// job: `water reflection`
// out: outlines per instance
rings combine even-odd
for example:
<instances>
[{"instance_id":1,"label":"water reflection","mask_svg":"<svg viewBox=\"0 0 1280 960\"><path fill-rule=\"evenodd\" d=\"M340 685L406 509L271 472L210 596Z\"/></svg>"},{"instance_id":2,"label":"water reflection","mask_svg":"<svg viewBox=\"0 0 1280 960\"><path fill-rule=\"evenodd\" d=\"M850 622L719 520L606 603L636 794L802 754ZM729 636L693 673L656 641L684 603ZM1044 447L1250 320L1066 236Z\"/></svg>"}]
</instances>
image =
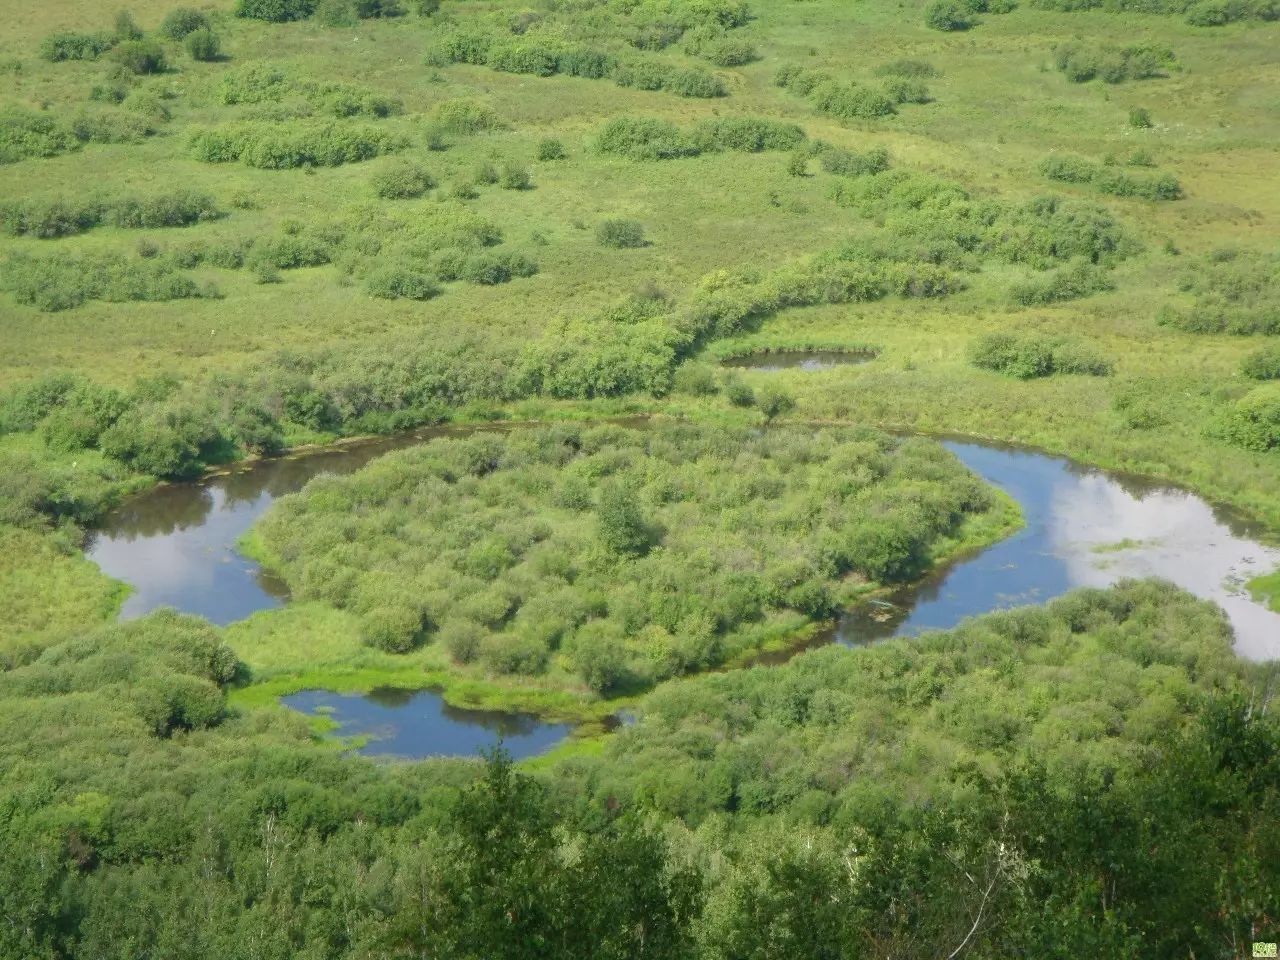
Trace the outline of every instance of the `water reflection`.
<instances>
[{"instance_id":1,"label":"water reflection","mask_svg":"<svg viewBox=\"0 0 1280 960\"><path fill-rule=\"evenodd\" d=\"M967 617L995 609L1045 601L1080 586L1106 586L1126 577L1159 576L1224 607L1236 632L1236 649L1244 656L1257 659L1280 657L1280 616L1252 600L1239 584L1280 563L1280 552L1249 539L1255 528L1189 494L1135 478L1109 474L1041 454L991 445L947 441L946 446L977 473L1022 504L1027 526L1010 538L889 597L890 605L874 605L848 613L835 627L836 640L855 643L952 626Z\"/></svg>"},{"instance_id":2,"label":"water reflection","mask_svg":"<svg viewBox=\"0 0 1280 960\"><path fill-rule=\"evenodd\" d=\"M499 743L517 759L538 755L563 740L571 731L570 725L544 723L533 714L464 709L448 705L437 691L381 688L362 694L314 690L304 691L281 699L286 706L308 713L326 712L338 724L337 735L371 737L359 752L370 755L385 755L416 759L434 756L472 756Z\"/></svg>"},{"instance_id":3,"label":"water reflection","mask_svg":"<svg viewBox=\"0 0 1280 960\"><path fill-rule=\"evenodd\" d=\"M726 367L767 372L774 372L794 369L809 372L842 366L862 364L875 358L874 353L863 351L854 352L849 351L813 350L809 351L781 351L750 354L727 358L721 364Z\"/></svg>"}]
</instances>

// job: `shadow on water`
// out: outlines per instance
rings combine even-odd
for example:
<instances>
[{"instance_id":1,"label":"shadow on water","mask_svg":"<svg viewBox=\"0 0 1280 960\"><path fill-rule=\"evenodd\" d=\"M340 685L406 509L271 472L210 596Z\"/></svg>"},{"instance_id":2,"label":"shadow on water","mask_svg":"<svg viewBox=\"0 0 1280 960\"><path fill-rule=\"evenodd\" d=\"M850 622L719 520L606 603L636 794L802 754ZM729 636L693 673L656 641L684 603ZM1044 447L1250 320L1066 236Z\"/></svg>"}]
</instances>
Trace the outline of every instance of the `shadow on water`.
<instances>
[{"instance_id":1,"label":"shadow on water","mask_svg":"<svg viewBox=\"0 0 1280 960\"><path fill-rule=\"evenodd\" d=\"M727 358L721 362L722 367L768 372L776 372L786 370L798 370L809 372L865 363L875 359L875 354L869 351L798 350L794 351L777 351L746 354Z\"/></svg>"}]
</instances>

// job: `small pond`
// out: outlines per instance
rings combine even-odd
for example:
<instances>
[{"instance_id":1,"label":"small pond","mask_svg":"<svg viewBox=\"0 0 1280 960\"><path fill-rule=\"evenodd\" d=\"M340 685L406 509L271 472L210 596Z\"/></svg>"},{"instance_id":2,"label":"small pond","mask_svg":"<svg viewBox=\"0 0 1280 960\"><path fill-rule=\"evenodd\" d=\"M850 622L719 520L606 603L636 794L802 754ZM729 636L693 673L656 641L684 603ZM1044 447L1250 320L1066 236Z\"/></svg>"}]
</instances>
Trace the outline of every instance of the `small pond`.
<instances>
[{"instance_id":1,"label":"small pond","mask_svg":"<svg viewBox=\"0 0 1280 960\"><path fill-rule=\"evenodd\" d=\"M722 360L722 367L768 372L788 370L798 370L809 372L866 363L876 358L873 353L829 350L756 352Z\"/></svg>"},{"instance_id":2,"label":"small pond","mask_svg":"<svg viewBox=\"0 0 1280 960\"><path fill-rule=\"evenodd\" d=\"M543 753L566 738L572 730L572 725L548 723L531 714L457 708L445 703L440 693L430 690L408 690L385 687L364 694L309 690L281 698L285 705L308 714L326 713L339 725L335 733L342 737L366 736L371 739L359 750L363 754L419 759L434 756L475 756L482 750L497 746L499 742L517 760Z\"/></svg>"}]
</instances>

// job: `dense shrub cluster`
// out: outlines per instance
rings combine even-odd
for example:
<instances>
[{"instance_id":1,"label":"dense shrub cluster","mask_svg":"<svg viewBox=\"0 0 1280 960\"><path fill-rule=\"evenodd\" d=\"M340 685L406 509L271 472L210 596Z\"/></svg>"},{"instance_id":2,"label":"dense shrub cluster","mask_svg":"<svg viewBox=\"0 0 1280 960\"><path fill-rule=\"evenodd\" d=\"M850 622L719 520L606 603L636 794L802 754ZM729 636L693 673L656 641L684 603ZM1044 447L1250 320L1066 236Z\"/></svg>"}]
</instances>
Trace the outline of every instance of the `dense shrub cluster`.
<instances>
[{"instance_id":1,"label":"dense shrub cluster","mask_svg":"<svg viewBox=\"0 0 1280 960\"><path fill-rule=\"evenodd\" d=\"M170 11L163 19L159 28L159 32L170 40L181 41L194 32L210 29L212 24L207 14L202 11L187 7L177 7Z\"/></svg>"},{"instance_id":2,"label":"dense shrub cluster","mask_svg":"<svg viewBox=\"0 0 1280 960\"><path fill-rule=\"evenodd\" d=\"M1097 9L1115 13L1132 11L1137 13L1184 15L1187 22L1195 26L1219 26L1242 20L1254 20L1271 21L1280 18L1280 9L1273 0L1031 0L1031 6L1041 9L1069 12Z\"/></svg>"},{"instance_id":3,"label":"dense shrub cluster","mask_svg":"<svg viewBox=\"0 0 1280 960\"><path fill-rule=\"evenodd\" d=\"M748 40L737 36L719 27L702 27L691 31L683 37L685 52L721 67L732 67L744 65L757 59L759 55L755 45Z\"/></svg>"},{"instance_id":4,"label":"dense shrub cluster","mask_svg":"<svg viewBox=\"0 0 1280 960\"><path fill-rule=\"evenodd\" d=\"M404 137L370 125L301 120L284 123L247 122L225 124L197 132L190 138L190 149L196 159L210 163L241 162L248 166L266 169L285 169L312 166L333 166L366 160L402 149L406 144Z\"/></svg>"},{"instance_id":5,"label":"dense shrub cluster","mask_svg":"<svg viewBox=\"0 0 1280 960\"><path fill-rule=\"evenodd\" d=\"M884 148L875 148L862 152L855 152L837 148L830 148L820 153L820 163L824 171L841 176L852 177L859 177L883 172L889 168L889 154Z\"/></svg>"},{"instance_id":6,"label":"dense shrub cluster","mask_svg":"<svg viewBox=\"0 0 1280 960\"><path fill-rule=\"evenodd\" d=\"M1080 157L1052 155L1044 159L1039 166L1040 172L1048 178L1056 181L1091 185L1101 193L1122 197L1135 197L1157 201L1179 200L1184 194L1177 178L1169 174L1139 174L1113 166L1093 162Z\"/></svg>"},{"instance_id":7,"label":"dense shrub cluster","mask_svg":"<svg viewBox=\"0 0 1280 960\"><path fill-rule=\"evenodd\" d=\"M377 196L387 199L406 199L419 197L436 185L434 179L419 165L411 161L399 161L376 171L370 181Z\"/></svg>"},{"instance_id":8,"label":"dense shrub cluster","mask_svg":"<svg viewBox=\"0 0 1280 960\"><path fill-rule=\"evenodd\" d=\"M596 233L597 242L603 246L619 249L642 247L646 245L643 226L637 221L620 218L615 218L602 221L597 228Z\"/></svg>"},{"instance_id":9,"label":"dense shrub cluster","mask_svg":"<svg viewBox=\"0 0 1280 960\"><path fill-rule=\"evenodd\" d=\"M89 300L101 300L113 302L156 301L218 296L216 289L201 285L169 264L111 254L81 256L57 253L39 256L12 253L0 274L0 284L20 303L32 305L43 311L52 312L73 308Z\"/></svg>"},{"instance_id":10,"label":"dense shrub cluster","mask_svg":"<svg viewBox=\"0 0 1280 960\"><path fill-rule=\"evenodd\" d=\"M316 0L236 0L235 12L236 16L273 22L284 22L304 19L311 15L315 8Z\"/></svg>"},{"instance_id":11,"label":"dense shrub cluster","mask_svg":"<svg viewBox=\"0 0 1280 960\"><path fill-rule=\"evenodd\" d=\"M1114 289L1115 285L1105 270L1085 260L1081 260L1046 275L1014 286L1010 295L1014 302L1023 306L1044 305L1083 298L1096 293Z\"/></svg>"},{"instance_id":12,"label":"dense shrub cluster","mask_svg":"<svg viewBox=\"0 0 1280 960\"><path fill-rule=\"evenodd\" d=\"M502 121L492 107L487 104L468 98L454 98L437 103L431 113L431 122L434 128L450 133L461 135L473 135L498 130L502 125Z\"/></svg>"},{"instance_id":13,"label":"dense shrub cluster","mask_svg":"<svg viewBox=\"0 0 1280 960\"><path fill-rule=\"evenodd\" d=\"M667 92L690 98L711 98L724 96L727 91L720 77L700 68L683 68L663 59L637 54L620 56L595 48L566 42L558 38L531 34L504 37L470 26L463 26L438 38L426 58L432 64L467 63L487 66L497 71L546 77L558 74L593 79L611 79L619 86Z\"/></svg>"},{"instance_id":14,"label":"dense shrub cluster","mask_svg":"<svg viewBox=\"0 0 1280 960\"><path fill-rule=\"evenodd\" d=\"M305 494L282 500L259 528L260 539L298 595L353 611L367 624L371 643L399 651L444 634L459 659L477 658L496 673L542 674L556 650L566 655L584 682L600 693L647 683L711 665L756 641L772 617L826 617L849 592L849 575L885 582L914 576L929 562L931 545L969 515L987 510L992 502L979 482L932 442L892 440L874 432L777 429L762 434L683 425L643 430L568 427L441 441L386 457L352 477L315 482ZM362 554L358 564L342 558L354 543Z\"/></svg>"},{"instance_id":15,"label":"dense shrub cluster","mask_svg":"<svg viewBox=\"0 0 1280 960\"><path fill-rule=\"evenodd\" d=\"M95 60L115 46L117 38L109 32L85 33L69 31L61 31L45 37L40 44L40 56L47 61L54 62L73 60Z\"/></svg>"},{"instance_id":16,"label":"dense shrub cluster","mask_svg":"<svg viewBox=\"0 0 1280 960\"><path fill-rule=\"evenodd\" d=\"M222 214L211 196L188 190L177 191L142 197L122 197L107 199L67 200L60 197L49 199L32 198L0 202L0 229L11 235L28 235L41 238L54 238L77 234L103 224L126 228L155 228L185 226L216 218Z\"/></svg>"},{"instance_id":17,"label":"dense shrub cluster","mask_svg":"<svg viewBox=\"0 0 1280 960\"><path fill-rule=\"evenodd\" d=\"M1043 269L1077 258L1108 267L1134 253L1139 247L1107 210L1097 206L1046 197L1019 204L995 200L977 200L953 182L903 170L890 170L866 176L840 179L833 186L833 196L838 204L853 207L865 216L882 222L887 229L881 241L887 253L973 270L989 257Z\"/></svg>"},{"instance_id":18,"label":"dense shrub cluster","mask_svg":"<svg viewBox=\"0 0 1280 960\"><path fill-rule=\"evenodd\" d=\"M994 333L979 338L972 343L968 356L972 365L1022 379L1031 379L1060 374L1081 374L1104 376L1110 374L1113 365L1088 346L1075 340L1032 333L1017 334L1005 333Z\"/></svg>"},{"instance_id":19,"label":"dense shrub cluster","mask_svg":"<svg viewBox=\"0 0 1280 960\"><path fill-rule=\"evenodd\" d=\"M1123 47L1089 46L1079 43L1059 45L1054 52L1055 66L1071 81L1081 83L1100 78L1107 83L1115 84L1130 80L1137 80L1166 76L1169 70L1179 69L1176 58L1169 48L1151 44L1142 44Z\"/></svg>"},{"instance_id":20,"label":"dense shrub cluster","mask_svg":"<svg viewBox=\"0 0 1280 960\"><path fill-rule=\"evenodd\" d=\"M1271 335L1280 334L1280 257L1259 253L1249 253L1225 249L1210 254L1189 271L1180 281L1180 289L1194 299L1190 309L1165 307L1158 314L1158 322L1186 331L1200 333L1262 334Z\"/></svg>"},{"instance_id":21,"label":"dense shrub cluster","mask_svg":"<svg viewBox=\"0 0 1280 960\"><path fill-rule=\"evenodd\" d=\"M313 112L343 118L359 116L381 118L400 113L402 106L399 100L366 87L334 81L318 81L299 76L275 64L259 62L225 73L219 82L218 95L223 103L230 105L245 104L302 103L309 109L293 110L295 115Z\"/></svg>"},{"instance_id":22,"label":"dense shrub cluster","mask_svg":"<svg viewBox=\"0 0 1280 960\"><path fill-rule=\"evenodd\" d=\"M890 115L896 112L894 95L857 82L842 82L822 71L805 69L797 65L786 65L778 70L774 79L776 84L805 99L821 114L844 120L871 119Z\"/></svg>"},{"instance_id":23,"label":"dense shrub cluster","mask_svg":"<svg viewBox=\"0 0 1280 960\"><path fill-rule=\"evenodd\" d=\"M0 108L0 163L10 163L25 159L53 156L78 149L82 142L67 124L50 113L14 106Z\"/></svg>"},{"instance_id":24,"label":"dense shrub cluster","mask_svg":"<svg viewBox=\"0 0 1280 960\"><path fill-rule=\"evenodd\" d=\"M728 150L747 152L793 149L805 141L805 133L797 125L759 117L743 116L700 120L687 130L682 130L669 122L655 118L619 116L606 123L596 138L597 149L602 153L619 155L635 160L667 159Z\"/></svg>"}]
</instances>

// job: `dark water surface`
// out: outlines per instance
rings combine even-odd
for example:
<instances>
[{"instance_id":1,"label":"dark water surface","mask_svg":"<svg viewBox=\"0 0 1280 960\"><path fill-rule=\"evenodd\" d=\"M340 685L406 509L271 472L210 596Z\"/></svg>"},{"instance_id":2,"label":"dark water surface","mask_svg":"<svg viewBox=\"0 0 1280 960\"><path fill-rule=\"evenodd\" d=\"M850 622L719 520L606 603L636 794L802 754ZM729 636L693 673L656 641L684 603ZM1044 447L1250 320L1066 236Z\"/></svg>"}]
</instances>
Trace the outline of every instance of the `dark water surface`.
<instances>
[{"instance_id":1,"label":"dark water surface","mask_svg":"<svg viewBox=\"0 0 1280 960\"><path fill-rule=\"evenodd\" d=\"M827 639L853 644L955 625L967 617L1020 604L1041 603L1079 586L1105 586L1125 577L1160 576L1224 607L1236 632L1236 651L1252 659L1280 658L1280 616L1248 597L1242 582L1280 565L1280 552L1257 543L1258 529L1186 492L1081 466L1064 459L998 445L951 441L944 444L977 474L1005 491L1023 506L1026 528L978 554L960 559L878 604L844 614ZM286 586L236 551L236 541L274 501L322 473L348 474L380 455L436 437L472 431L441 428L261 462L196 483L163 486L128 501L106 517L87 551L106 573L133 586L121 617L132 618L169 605L224 625L288 601ZM341 734L375 736L361 752L407 756L470 755L499 738L518 757L541 752L568 735L568 726L540 722L532 716L455 709L433 692L391 690L362 695L310 690L284 699L299 710L331 709Z\"/></svg>"},{"instance_id":2,"label":"dark water surface","mask_svg":"<svg viewBox=\"0 0 1280 960\"><path fill-rule=\"evenodd\" d=\"M366 736L372 738L359 750L362 754L422 758L433 756L473 756L500 743L516 760L537 755L560 743L572 731L571 725L546 723L531 714L466 709L449 706L436 691L379 688L364 694L309 690L281 698L285 705L309 714L328 713L339 725L336 733L343 737Z\"/></svg>"},{"instance_id":3,"label":"dark water surface","mask_svg":"<svg viewBox=\"0 0 1280 960\"><path fill-rule=\"evenodd\" d=\"M721 363L723 367L769 372L797 369L810 372L842 366L862 364L875 359L874 353L866 352L814 350L810 351L779 351L749 354L727 358Z\"/></svg>"}]
</instances>

